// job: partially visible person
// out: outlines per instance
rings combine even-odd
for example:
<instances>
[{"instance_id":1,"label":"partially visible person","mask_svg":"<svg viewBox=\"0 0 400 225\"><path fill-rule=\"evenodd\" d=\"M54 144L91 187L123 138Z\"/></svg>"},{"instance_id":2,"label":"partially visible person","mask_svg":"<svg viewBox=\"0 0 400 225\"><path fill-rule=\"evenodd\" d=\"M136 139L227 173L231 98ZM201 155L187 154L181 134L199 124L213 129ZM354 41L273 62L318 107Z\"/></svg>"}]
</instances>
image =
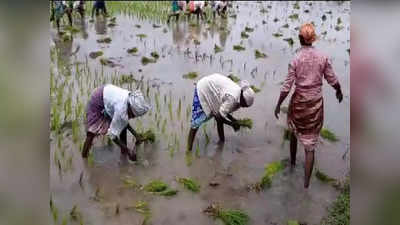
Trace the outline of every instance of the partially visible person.
<instances>
[{"instance_id":1,"label":"partially visible person","mask_svg":"<svg viewBox=\"0 0 400 225\"><path fill-rule=\"evenodd\" d=\"M292 169L296 165L297 141L299 139L305 149L305 169L304 188L308 188L314 164L314 154L323 124L324 115L322 89L323 79L325 78L330 85L335 89L337 98L340 104L343 98L340 84L335 74L329 59L311 44L317 39L313 24L307 23L300 27L299 36L301 47L297 52L294 58L289 65L288 73L287 77L282 86L279 99L275 109L275 115L277 119L280 111L281 105L289 93L294 83L295 89L290 101L287 117L288 126L291 131L290 144L290 160Z\"/></svg>"},{"instance_id":2,"label":"partially visible person","mask_svg":"<svg viewBox=\"0 0 400 225\"><path fill-rule=\"evenodd\" d=\"M101 11L104 16L108 16L105 2L104 0L96 0L93 5L92 12L92 18L94 17L94 13L96 12L96 16L100 15L99 14L99 11Z\"/></svg>"},{"instance_id":3,"label":"partially visible person","mask_svg":"<svg viewBox=\"0 0 400 225\"><path fill-rule=\"evenodd\" d=\"M212 3L212 7L213 17L215 20L216 14L217 14L222 17L226 17L226 14L228 3L227 1L213 1Z\"/></svg>"},{"instance_id":4,"label":"partially visible person","mask_svg":"<svg viewBox=\"0 0 400 225\"><path fill-rule=\"evenodd\" d=\"M204 1L189 1L187 9L187 14L189 21L192 13L193 14L196 15L198 21L201 16L202 21L203 20L204 20L206 16L205 11L205 7L206 7L208 3Z\"/></svg>"},{"instance_id":5,"label":"partially visible person","mask_svg":"<svg viewBox=\"0 0 400 225\"><path fill-rule=\"evenodd\" d=\"M136 153L134 149L130 150L127 145L127 129L135 136L137 144L144 140L129 124L128 120L142 116L148 111L150 107L144 98L143 94L139 90L131 91L109 84L107 85L99 87L95 89L87 106L86 119L86 128L87 134L82 153L82 158L87 158L94 138L98 135L107 135L119 146L123 155L128 155L130 160L136 161Z\"/></svg>"},{"instance_id":6,"label":"partially visible person","mask_svg":"<svg viewBox=\"0 0 400 225\"><path fill-rule=\"evenodd\" d=\"M60 19L63 18L64 15L67 14L69 25L72 26L72 9L64 3L66 2L64 1L52 1L51 3L52 15L50 19L51 21L55 20L57 28L57 32L60 33Z\"/></svg>"},{"instance_id":7,"label":"partially visible person","mask_svg":"<svg viewBox=\"0 0 400 225\"><path fill-rule=\"evenodd\" d=\"M254 103L254 92L247 81L244 80L237 84L227 77L217 73L201 78L197 83L194 90L194 95L192 107L192 112L191 127L188 138L187 150L191 151L193 146L193 142L196 134L200 126L207 121L212 118L216 119L218 133L220 142L225 142L224 129L224 123L230 126L237 132L240 128L240 127L236 119L230 114L242 107L248 108Z\"/></svg>"},{"instance_id":8,"label":"partially visible person","mask_svg":"<svg viewBox=\"0 0 400 225\"><path fill-rule=\"evenodd\" d=\"M181 8L179 5L178 1L174 1L176 0L172 1L171 5L172 7L171 12L168 16L167 23L169 23L171 17L175 17L177 22L178 20L179 22L179 19Z\"/></svg>"},{"instance_id":9,"label":"partially visible person","mask_svg":"<svg viewBox=\"0 0 400 225\"><path fill-rule=\"evenodd\" d=\"M77 11L80 14L81 18L84 18L85 14L85 1L81 0L79 1L75 1L73 4L73 9Z\"/></svg>"}]
</instances>

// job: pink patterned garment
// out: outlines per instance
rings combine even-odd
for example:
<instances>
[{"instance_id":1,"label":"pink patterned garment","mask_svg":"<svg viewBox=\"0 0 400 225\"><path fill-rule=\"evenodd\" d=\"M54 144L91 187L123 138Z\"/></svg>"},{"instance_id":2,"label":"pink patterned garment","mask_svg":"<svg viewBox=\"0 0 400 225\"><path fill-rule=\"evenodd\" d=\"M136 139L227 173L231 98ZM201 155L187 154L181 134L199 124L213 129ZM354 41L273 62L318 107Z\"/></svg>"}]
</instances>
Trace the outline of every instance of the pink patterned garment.
<instances>
[{"instance_id":1,"label":"pink patterned garment","mask_svg":"<svg viewBox=\"0 0 400 225\"><path fill-rule=\"evenodd\" d=\"M287 122L289 127L296 135L300 142L304 145L306 150L310 151L314 150L318 141L320 131L323 125L323 104L322 89L323 79L324 77L331 86L335 85L338 81L331 64L328 58L313 47L311 46L303 46L298 51L295 57L289 65L288 75L281 88L281 92L289 92L294 82L295 86L295 90L289 105Z\"/></svg>"}]
</instances>

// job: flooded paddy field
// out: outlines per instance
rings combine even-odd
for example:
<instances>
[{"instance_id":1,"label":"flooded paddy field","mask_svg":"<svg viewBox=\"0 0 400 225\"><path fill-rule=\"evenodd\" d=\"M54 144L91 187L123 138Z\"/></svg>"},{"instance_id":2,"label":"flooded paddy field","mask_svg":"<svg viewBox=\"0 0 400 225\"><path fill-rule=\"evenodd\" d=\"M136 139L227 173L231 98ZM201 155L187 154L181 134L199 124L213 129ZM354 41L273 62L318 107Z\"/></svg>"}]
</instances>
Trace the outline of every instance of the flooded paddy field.
<instances>
[{"instance_id":1,"label":"flooded paddy field","mask_svg":"<svg viewBox=\"0 0 400 225\"><path fill-rule=\"evenodd\" d=\"M291 171L285 166L271 178L270 187L258 192L248 188L261 180L266 165L289 158L289 142L284 139L286 114L281 112L279 121L272 115L280 92L280 87L287 74L288 65L299 45L297 28L304 22L313 21L319 38L315 45L331 57L334 69L341 83L344 95L343 103L338 104L333 89L324 80L325 114L324 126L337 135L339 141L333 142L322 139L317 151L314 173L318 170L338 180L343 180L350 174L349 154L345 154L349 147L349 102L350 2L233 2L226 19L217 16L215 20L208 14L207 19L198 21L193 16L189 22L183 15L177 23L173 17L168 25L165 21L166 13L155 16L143 16L130 6L122 10L115 9L120 3L107 2L112 13L109 17L97 16L92 21L89 15L83 21L77 14L74 19L73 29L62 28L66 33L59 35L52 24L50 30L50 99L51 103L50 166L51 217L55 220L54 224L199 224L222 224L221 220L216 220L202 212L212 203L217 202L224 207L244 210L249 216L251 224L287 224L287 220L296 220L306 224L319 224L327 214L327 209L340 193L337 189L313 175L309 190L303 189L304 163L303 147L299 146L296 169ZM137 145L138 162L131 163L121 156L119 148L105 137L96 138L88 159L82 160L81 152L85 136L85 117L86 105L93 90L107 82L131 90L140 88L153 108L144 116L130 121L131 126L141 132L151 129L156 133L156 142ZM191 110L195 82L202 77L213 73L232 74L241 79L245 79L261 91L256 94L254 106L234 113L237 118L250 117L253 121L253 129L242 129L236 133L229 127L225 127L225 144L218 144L216 124L212 119L201 127L196 137L192 153L186 153L187 136L190 128ZM144 186L153 180L161 180L178 193L172 196L165 196L145 191ZM199 192L189 191L180 183L178 178L191 178L200 184ZM128 133L128 147L134 146L134 138ZM160 7L170 7L168 3L158 3Z\"/></svg>"}]
</instances>

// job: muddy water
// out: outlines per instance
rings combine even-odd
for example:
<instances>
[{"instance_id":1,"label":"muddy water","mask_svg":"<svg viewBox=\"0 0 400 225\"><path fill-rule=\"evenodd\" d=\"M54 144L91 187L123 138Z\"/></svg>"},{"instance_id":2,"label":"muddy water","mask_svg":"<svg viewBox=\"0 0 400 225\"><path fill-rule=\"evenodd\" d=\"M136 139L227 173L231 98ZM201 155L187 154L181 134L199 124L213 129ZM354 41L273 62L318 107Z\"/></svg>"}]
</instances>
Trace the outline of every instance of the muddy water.
<instances>
[{"instance_id":1,"label":"muddy water","mask_svg":"<svg viewBox=\"0 0 400 225\"><path fill-rule=\"evenodd\" d=\"M322 183L313 176L310 189L306 191L302 188L304 156L300 145L297 170L290 172L288 168L274 176L271 188L261 193L247 192L246 186L259 180L267 163L288 158L289 154L289 143L282 140L286 117L282 112L280 121L274 118L273 109L279 94L280 85L287 73L287 66L299 44L295 28L307 21L314 21L319 34L327 30L327 35L321 35L316 45L332 58L334 68L341 82L345 97L342 103L338 104L333 91L324 81L325 111L325 126L335 132L341 140L336 143L322 142L316 154L316 167L327 174L341 180L349 170L349 159L342 160L342 156L349 145L349 47L350 3L339 4L334 2L300 2L300 9L293 9L294 2L238 2L230 11L238 17L225 20L217 18L214 24L181 19L179 23L161 24L161 28L153 28L153 22L140 20L131 16L116 14L116 27L107 27L109 21L99 17L94 21L75 19L75 25L81 31L73 35L73 41L62 41L52 26L51 31L52 82L51 97L52 107L60 113L59 125L63 125L60 134L51 133L50 187L53 200L61 215L65 215L76 204L86 224L141 224L144 216L131 209L124 209L140 200L148 202L152 213L151 224L213 224L218 223L201 212L212 202L219 202L226 207L243 209L249 213L252 224L285 224L289 218L318 225L322 217L326 215L326 209L339 193L329 185ZM119 149L102 137L97 138L92 149L93 158L89 162L81 160L80 149L85 138L84 127L84 110L89 97L94 88L105 83L113 83L126 88L137 88L139 82L119 83L123 74L132 74L136 81L144 77L140 87L152 105L152 111L141 118L130 121L131 125L141 131L151 128L156 132L157 143L138 146L138 163L132 164L120 156ZM190 157L185 154L186 140L190 122L190 114L194 82L203 76L216 72L226 74L233 73L260 88L253 106L235 113L236 117L251 117L255 123L253 129L235 133L229 127L225 128L226 143L219 146L215 122L210 121L198 131L193 153ZM161 179L180 191L175 197L164 197L145 193L140 190L126 188L120 179L130 175L137 183L144 184L155 179ZM201 190L197 195L184 189L175 181L175 177L193 177L201 183ZM115 67L101 66L99 58L91 59L88 53L100 50L115 63ZM156 63L141 65L142 56L150 57L151 51L157 51L160 56ZM246 26L254 28L247 39L242 39L240 34ZM256 60L254 54L255 48L267 54L268 58ZM183 79L182 75L194 71L200 75L194 80ZM113 40L108 44L100 44L95 40L109 36ZM293 48L281 39L292 37L295 42ZM334 30L339 16L344 28L339 31ZM100 190L102 201L93 201L96 189ZM233 50L233 45L243 45L247 50L239 52ZM139 51L135 56L125 50L136 46ZM214 53L214 44L223 47L224 52ZM288 19L292 13L299 13L299 19ZM120 205L120 215L115 215L116 204ZM220 183L217 187L208 186L211 181ZM74 128L69 121L75 121L80 125ZM129 146L133 146L132 136L128 136ZM278 38L271 35L277 32L284 35ZM138 38L136 34L147 34L146 38ZM261 13L260 8L265 8L269 13ZM72 110L67 108L69 98ZM326 21L320 19L325 13ZM194 40L200 41L199 45L194 44ZM289 28L281 27L287 23ZM56 161L60 161L61 169Z\"/></svg>"}]
</instances>

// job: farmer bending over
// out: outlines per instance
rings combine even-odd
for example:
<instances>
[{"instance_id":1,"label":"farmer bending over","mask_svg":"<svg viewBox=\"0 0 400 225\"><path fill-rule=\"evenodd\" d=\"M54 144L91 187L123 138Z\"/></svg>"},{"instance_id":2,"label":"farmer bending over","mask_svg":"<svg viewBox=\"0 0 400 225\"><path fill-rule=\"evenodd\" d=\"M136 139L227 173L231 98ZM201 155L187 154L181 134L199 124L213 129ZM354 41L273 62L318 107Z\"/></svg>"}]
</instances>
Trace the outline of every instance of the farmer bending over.
<instances>
[{"instance_id":1,"label":"farmer bending over","mask_svg":"<svg viewBox=\"0 0 400 225\"><path fill-rule=\"evenodd\" d=\"M236 119L231 116L231 113L237 110L241 107L250 107L254 101L254 92L250 87L249 83L244 80L237 84L227 77L220 74L213 74L204 77L198 81L195 87L192 108L191 128L189 133L188 142L188 151L191 151L194 139L197 131L201 124L207 121L211 118L214 117L217 123L218 134L221 143L225 141L223 124L226 124L232 127L236 131L238 131L240 127Z\"/></svg>"},{"instance_id":2,"label":"farmer bending over","mask_svg":"<svg viewBox=\"0 0 400 225\"><path fill-rule=\"evenodd\" d=\"M301 46L294 58L289 65L288 73L287 77L282 86L279 99L275 109L275 115L277 119L280 111L281 104L285 99L290 91L291 87L295 84L295 89L290 101L288 110L287 119L288 126L291 130L290 147L290 159L292 168L296 166L297 143L298 138L305 149L305 168L304 187L308 189L313 168L314 160L314 154L321 130L323 126L324 113L323 106L324 108L322 91L323 77L336 91L336 96L340 104L343 98L340 85L328 57L323 54L311 45L316 40L316 36L313 24L308 23L300 26L299 38Z\"/></svg>"},{"instance_id":3,"label":"farmer bending over","mask_svg":"<svg viewBox=\"0 0 400 225\"><path fill-rule=\"evenodd\" d=\"M92 12L92 18L94 17L94 13L96 10L96 16L100 15L99 14L99 10L101 10L103 15L107 16L107 12L106 5L104 0L96 0L93 5Z\"/></svg>"},{"instance_id":4,"label":"farmer bending over","mask_svg":"<svg viewBox=\"0 0 400 225\"><path fill-rule=\"evenodd\" d=\"M137 144L141 142L142 138L140 134L136 133L134 129L128 123L129 120L144 115L150 108L148 104L146 103L142 93L138 90L133 91L129 91L110 84L99 87L93 92L87 107L86 122L87 136L83 148L82 155L83 159L87 157L93 140L96 135L103 135L107 134L121 149L121 154L126 155L127 153L131 161L136 161L136 154L134 150L130 151L127 146L127 129L135 136Z\"/></svg>"}]
</instances>

